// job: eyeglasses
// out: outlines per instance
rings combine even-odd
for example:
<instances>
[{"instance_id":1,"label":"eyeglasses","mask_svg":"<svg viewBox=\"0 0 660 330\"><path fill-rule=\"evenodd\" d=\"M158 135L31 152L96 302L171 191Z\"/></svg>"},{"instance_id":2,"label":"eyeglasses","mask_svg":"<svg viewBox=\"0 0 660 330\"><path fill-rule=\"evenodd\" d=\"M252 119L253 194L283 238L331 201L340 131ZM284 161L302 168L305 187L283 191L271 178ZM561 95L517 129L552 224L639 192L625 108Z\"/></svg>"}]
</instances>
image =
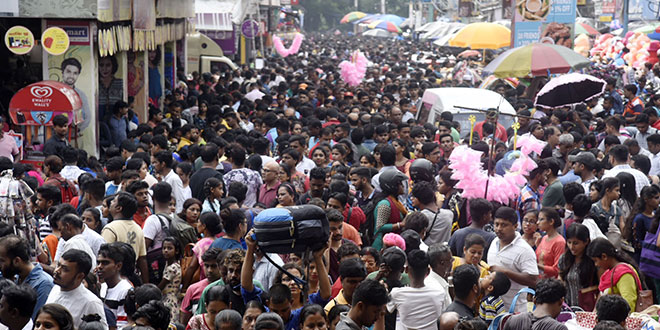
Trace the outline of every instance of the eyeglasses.
<instances>
[{"instance_id":1,"label":"eyeglasses","mask_svg":"<svg viewBox=\"0 0 660 330\"><path fill-rule=\"evenodd\" d=\"M522 222L525 223L532 224L536 224L539 222L534 220L523 219Z\"/></svg>"}]
</instances>

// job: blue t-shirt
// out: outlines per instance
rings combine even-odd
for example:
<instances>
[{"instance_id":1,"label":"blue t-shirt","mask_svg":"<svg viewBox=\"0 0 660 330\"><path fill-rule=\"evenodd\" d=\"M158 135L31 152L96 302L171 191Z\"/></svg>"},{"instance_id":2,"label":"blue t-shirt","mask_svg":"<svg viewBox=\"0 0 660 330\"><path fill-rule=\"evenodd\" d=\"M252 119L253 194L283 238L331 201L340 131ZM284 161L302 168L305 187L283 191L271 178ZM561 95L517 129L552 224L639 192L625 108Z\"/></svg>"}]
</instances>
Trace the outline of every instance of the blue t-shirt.
<instances>
[{"instance_id":1,"label":"blue t-shirt","mask_svg":"<svg viewBox=\"0 0 660 330\"><path fill-rule=\"evenodd\" d=\"M215 239L213 243L211 244L211 248L219 248L223 250L232 249L245 249L241 244L240 242L235 240L223 237L222 237Z\"/></svg>"}]
</instances>

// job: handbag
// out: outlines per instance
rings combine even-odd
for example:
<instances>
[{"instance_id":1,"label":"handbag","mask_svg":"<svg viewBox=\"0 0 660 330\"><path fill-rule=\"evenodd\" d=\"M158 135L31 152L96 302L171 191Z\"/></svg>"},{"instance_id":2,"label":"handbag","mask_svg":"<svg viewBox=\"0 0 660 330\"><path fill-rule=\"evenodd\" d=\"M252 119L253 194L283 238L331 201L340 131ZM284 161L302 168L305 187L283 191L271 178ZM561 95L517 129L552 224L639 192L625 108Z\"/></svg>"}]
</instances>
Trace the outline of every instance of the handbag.
<instances>
[{"instance_id":1,"label":"handbag","mask_svg":"<svg viewBox=\"0 0 660 330\"><path fill-rule=\"evenodd\" d=\"M651 290L643 290L638 289L637 294L637 299L635 308L635 312L641 312L653 305L653 294ZM643 286L643 284L634 270L630 265L623 263L632 270L636 280L640 280ZM615 267L611 271L611 285L613 286L615 285L613 279L614 271Z\"/></svg>"},{"instance_id":2,"label":"handbag","mask_svg":"<svg viewBox=\"0 0 660 330\"><path fill-rule=\"evenodd\" d=\"M193 252L194 243L189 243L184 247L184 251L183 256L181 263L181 273L186 275L186 272L196 257ZM193 281L196 281L200 279L200 271L203 265L199 265L201 266L197 268L192 277Z\"/></svg>"},{"instance_id":3,"label":"handbag","mask_svg":"<svg viewBox=\"0 0 660 330\"><path fill-rule=\"evenodd\" d=\"M598 286L590 286L592 287L583 288L578 291L578 306L582 308L585 311L592 312L595 308L597 298L599 293Z\"/></svg>"}]
</instances>

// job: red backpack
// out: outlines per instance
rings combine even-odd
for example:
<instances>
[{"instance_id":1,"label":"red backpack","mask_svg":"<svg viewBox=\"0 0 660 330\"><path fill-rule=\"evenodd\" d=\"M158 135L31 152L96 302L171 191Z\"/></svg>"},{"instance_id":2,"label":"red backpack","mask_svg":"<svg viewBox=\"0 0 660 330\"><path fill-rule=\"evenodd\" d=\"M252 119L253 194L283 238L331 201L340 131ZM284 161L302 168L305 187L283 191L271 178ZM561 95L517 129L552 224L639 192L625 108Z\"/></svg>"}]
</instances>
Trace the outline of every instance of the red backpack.
<instances>
[{"instance_id":1,"label":"red backpack","mask_svg":"<svg viewBox=\"0 0 660 330\"><path fill-rule=\"evenodd\" d=\"M62 199L62 203L70 203L76 195L76 191L73 189L75 189L69 182L69 180L65 179L61 180L58 178L55 179L60 183L60 188Z\"/></svg>"}]
</instances>

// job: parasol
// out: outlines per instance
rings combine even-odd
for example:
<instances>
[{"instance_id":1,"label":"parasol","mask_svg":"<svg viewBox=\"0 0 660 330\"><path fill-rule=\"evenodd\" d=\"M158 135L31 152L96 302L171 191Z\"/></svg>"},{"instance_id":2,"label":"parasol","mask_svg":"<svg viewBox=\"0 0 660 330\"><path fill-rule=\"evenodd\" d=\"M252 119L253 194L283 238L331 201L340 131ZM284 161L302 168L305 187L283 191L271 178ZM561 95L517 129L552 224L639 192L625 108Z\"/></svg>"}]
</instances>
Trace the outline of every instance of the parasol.
<instances>
[{"instance_id":1,"label":"parasol","mask_svg":"<svg viewBox=\"0 0 660 330\"><path fill-rule=\"evenodd\" d=\"M504 26L494 23L479 22L470 24L462 28L453 38L449 40L449 46L460 47L475 49L497 49L510 46L511 42L511 31Z\"/></svg>"},{"instance_id":2,"label":"parasol","mask_svg":"<svg viewBox=\"0 0 660 330\"><path fill-rule=\"evenodd\" d=\"M367 16L367 14L363 12L358 11L354 11L345 15L340 21L341 24L348 23L358 20Z\"/></svg>"},{"instance_id":3,"label":"parasol","mask_svg":"<svg viewBox=\"0 0 660 330\"><path fill-rule=\"evenodd\" d=\"M589 75L578 73L572 73L560 76L549 81L539 92L536 97L535 104L537 107L552 108L567 106L581 103L595 97L599 96L604 92L606 84L604 80Z\"/></svg>"},{"instance_id":4,"label":"parasol","mask_svg":"<svg viewBox=\"0 0 660 330\"><path fill-rule=\"evenodd\" d=\"M400 33L402 32L400 28L396 25L394 23L387 21L377 20L367 25L368 28L373 29L380 29L385 30L391 32Z\"/></svg>"},{"instance_id":5,"label":"parasol","mask_svg":"<svg viewBox=\"0 0 660 330\"><path fill-rule=\"evenodd\" d=\"M595 36L600 35L600 33L593 27L585 23L576 23L575 26L575 35L584 34Z\"/></svg>"},{"instance_id":6,"label":"parasol","mask_svg":"<svg viewBox=\"0 0 660 330\"><path fill-rule=\"evenodd\" d=\"M514 77L541 76L546 76L553 74L567 73L571 71L587 67L592 63L587 58L566 47L557 45L541 43L533 43L528 45L515 48L506 51L492 61L483 69L484 73L491 74L501 78Z\"/></svg>"}]
</instances>

